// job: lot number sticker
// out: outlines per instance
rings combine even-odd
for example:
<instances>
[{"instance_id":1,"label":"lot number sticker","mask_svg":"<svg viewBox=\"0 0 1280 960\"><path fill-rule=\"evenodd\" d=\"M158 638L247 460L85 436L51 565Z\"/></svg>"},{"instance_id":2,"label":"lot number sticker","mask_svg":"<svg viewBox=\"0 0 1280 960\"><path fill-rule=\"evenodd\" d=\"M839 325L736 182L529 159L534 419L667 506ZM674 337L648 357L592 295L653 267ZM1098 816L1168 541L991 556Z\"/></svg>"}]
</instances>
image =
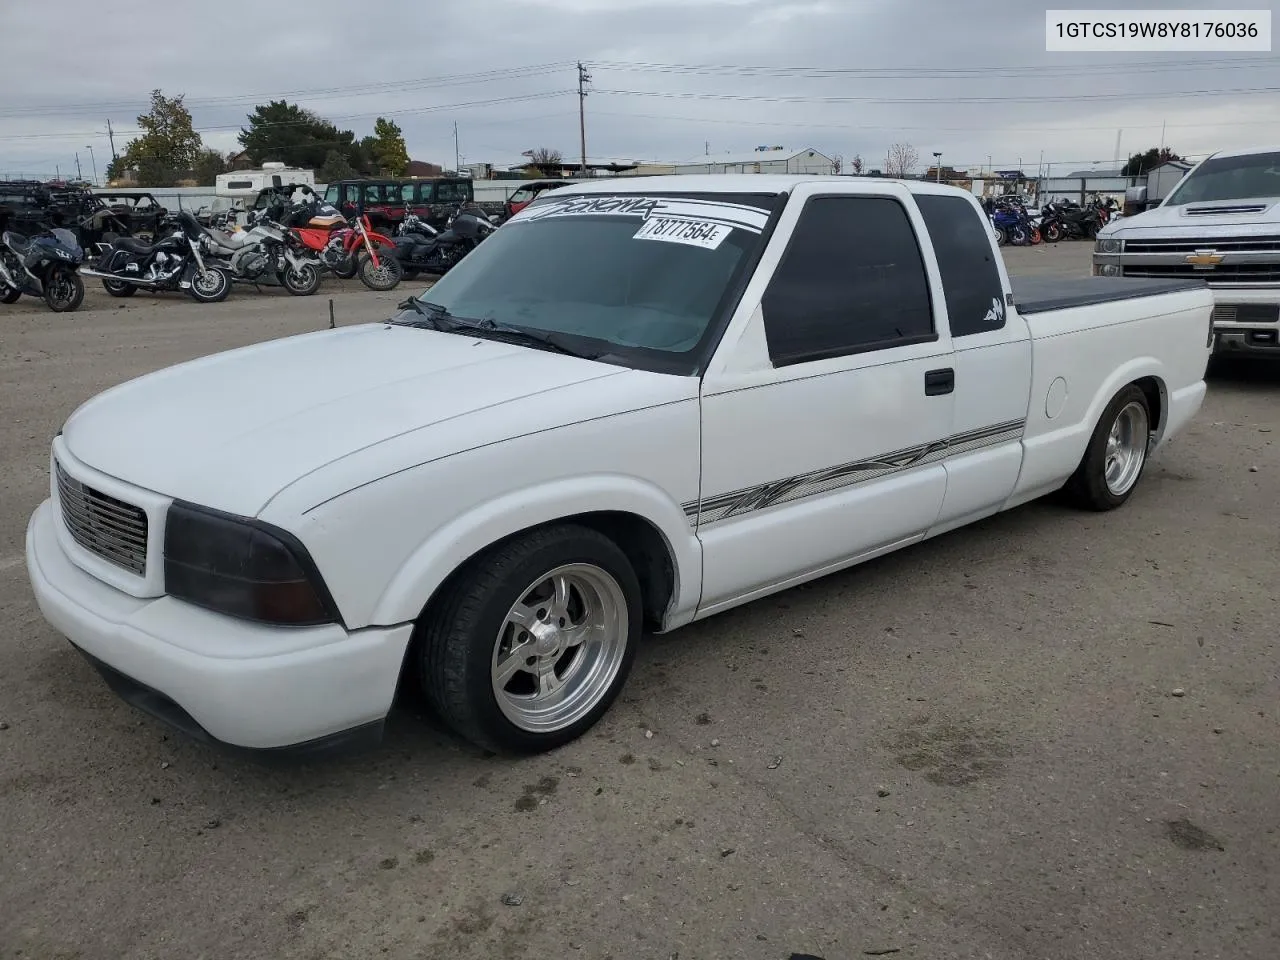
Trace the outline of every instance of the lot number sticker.
<instances>
[{"instance_id":1,"label":"lot number sticker","mask_svg":"<svg viewBox=\"0 0 1280 960\"><path fill-rule=\"evenodd\" d=\"M634 236L635 239L664 241L687 244L711 250L716 249L730 234L733 228L729 225L694 219L654 216L644 222Z\"/></svg>"}]
</instances>

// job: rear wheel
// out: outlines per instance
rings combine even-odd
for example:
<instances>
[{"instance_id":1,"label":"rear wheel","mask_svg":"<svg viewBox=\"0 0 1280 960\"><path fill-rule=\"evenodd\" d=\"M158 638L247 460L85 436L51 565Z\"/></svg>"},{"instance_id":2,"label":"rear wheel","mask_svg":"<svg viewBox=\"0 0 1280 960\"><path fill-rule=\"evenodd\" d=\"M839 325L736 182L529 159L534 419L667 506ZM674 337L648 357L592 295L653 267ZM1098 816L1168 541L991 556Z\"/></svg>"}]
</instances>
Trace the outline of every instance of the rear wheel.
<instances>
[{"instance_id":1,"label":"rear wheel","mask_svg":"<svg viewBox=\"0 0 1280 960\"><path fill-rule=\"evenodd\" d=\"M107 293L113 297L124 298L133 296L137 291L137 287L133 285L121 281L104 279L102 284Z\"/></svg>"},{"instance_id":2,"label":"rear wheel","mask_svg":"<svg viewBox=\"0 0 1280 960\"><path fill-rule=\"evenodd\" d=\"M364 254L359 261L358 274L362 283L372 290L379 291L388 291L395 288L402 279L403 269L399 261L385 254L379 254L379 263L375 265L371 256Z\"/></svg>"},{"instance_id":3,"label":"rear wheel","mask_svg":"<svg viewBox=\"0 0 1280 960\"><path fill-rule=\"evenodd\" d=\"M83 282L78 273L64 269L54 271L47 281L44 296L47 306L55 313L70 312L76 310L83 302L85 291Z\"/></svg>"},{"instance_id":4,"label":"rear wheel","mask_svg":"<svg viewBox=\"0 0 1280 960\"><path fill-rule=\"evenodd\" d=\"M1092 436L1080 465L1067 483L1066 491L1079 506L1098 511L1115 509L1127 501L1136 487L1146 464L1151 427L1150 407L1145 394L1138 386L1129 384L1115 396L1104 411Z\"/></svg>"},{"instance_id":5,"label":"rear wheel","mask_svg":"<svg viewBox=\"0 0 1280 960\"><path fill-rule=\"evenodd\" d=\"M17 288L6 286L0 289L0 304L11 304L17 301L22 296L21 291Z\"/></svg>"},{"instance_id":6,"label":"rear wheel","mask_svg":"<svg viewBox=\"0 0 1280 960\"><path fill-rule=\"evenodd\" d=\"M553 749L579 737L604 715L626 681L641 633L641 594L638 580L625 554L615 543L595 530L574 524L536 530L491 550L465 567L424 616L416 666L420 683L436 713L461 735L482 747L499 752L532 753Z\"/></svg>"}]
</instances>

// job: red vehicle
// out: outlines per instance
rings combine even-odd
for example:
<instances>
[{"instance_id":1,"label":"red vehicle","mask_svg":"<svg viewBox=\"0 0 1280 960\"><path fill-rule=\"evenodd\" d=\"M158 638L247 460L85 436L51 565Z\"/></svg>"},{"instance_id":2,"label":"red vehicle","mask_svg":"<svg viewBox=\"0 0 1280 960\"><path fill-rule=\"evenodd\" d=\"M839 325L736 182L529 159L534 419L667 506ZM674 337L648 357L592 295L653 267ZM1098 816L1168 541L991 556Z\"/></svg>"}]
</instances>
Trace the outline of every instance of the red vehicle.
<instances>
[{"instance_id":1,"label":"red vehicle","mask_svg":"<svg viewBox=\"0 0 1280 960\"><path fill-rule=\"evenodd\" d=\"M324 266L339 277L346 279L356 276L370 289L381 291L393 289L402 280L403 272L400 262L393 255L395 244L389 237L373 231L367 215L360 215L348 223L344 220L336 221L331 227L314 225L316 220L310 221L308 227L292 227L293 231L306 247L316 252Z\"/></svg>"},{"instance_id":2,"label":"red vehicle","mask_svg":"<svg viewBox=\"0 0 1280 960\"><path fill-rule=\"evenodd\" d=\"M505 205L505 213L508 218L521 210L545 191L570 185L571 181L560 179L546 179L533 181L522 185L509 197Z\"/></svg>"}]
</instances>

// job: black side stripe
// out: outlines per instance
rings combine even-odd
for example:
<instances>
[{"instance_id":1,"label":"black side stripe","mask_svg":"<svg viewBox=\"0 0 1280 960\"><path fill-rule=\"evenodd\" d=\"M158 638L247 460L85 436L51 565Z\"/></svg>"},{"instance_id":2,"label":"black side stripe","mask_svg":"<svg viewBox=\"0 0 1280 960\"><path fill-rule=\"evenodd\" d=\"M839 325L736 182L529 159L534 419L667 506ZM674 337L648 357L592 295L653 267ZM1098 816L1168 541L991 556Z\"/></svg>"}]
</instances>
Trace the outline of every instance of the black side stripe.
<instances>
[{"instance_id":1,"label":"black side stripe","mask_svg":"<svg viewBox=\"0 0 1280 960\"><path fill-rule=\"evenodd\" d=\"M838 465L692 501L681 505L691 525L705 525L758 510L847 487L957 455L1020 439L1025 429L1025 419L1018 419L954 435L941 440L895 451L872 458Z\"/></svg>"}]
</instances>

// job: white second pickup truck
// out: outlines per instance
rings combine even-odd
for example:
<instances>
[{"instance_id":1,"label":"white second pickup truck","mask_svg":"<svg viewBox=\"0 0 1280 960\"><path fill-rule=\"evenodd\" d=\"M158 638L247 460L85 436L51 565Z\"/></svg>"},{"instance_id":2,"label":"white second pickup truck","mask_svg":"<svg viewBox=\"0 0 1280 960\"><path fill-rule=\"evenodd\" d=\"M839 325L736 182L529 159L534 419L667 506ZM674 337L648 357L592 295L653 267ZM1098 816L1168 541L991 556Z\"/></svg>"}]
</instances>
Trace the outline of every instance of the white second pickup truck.
<instances>
[{"instance_id":1,"label":"white second pickup truck","mask_svg":"<svg viewBox=\"0 0 1280 960\"><path fill-rule=\"evenodd\" d=\"M1107 225L1097 235L1093 259L1095 276L1158 279L1187 278L1205 280L1214 291L1215 353L1280 358L1280 147L1218 152L1193 167L1157 208Z\"/></svg>"},{"instance_id":2,"label":"white second pickup truck","mask_svg":"<svg viewBox=\"0 0 1280 960\"><path fill-rule=\"evenodd\" d=\"M1113 509L1131 497L1148 459L1194 417L1204 397L1213 295L1203 282L1088 279L1011 283L976 200L950 187L860 178L731 175L634 179L548 191L389 321L280 339L188 362L115 387L76 409L52 443L50 496L31 516L25 547L39 608L131 703L208 742L306 755L379 738L399 684L409 677L460 735L503 753L547 750L581 735L606 712L625 681L644 628L661 633L1066 488L1085 509Z\"/></svg>"}]
</instances>

